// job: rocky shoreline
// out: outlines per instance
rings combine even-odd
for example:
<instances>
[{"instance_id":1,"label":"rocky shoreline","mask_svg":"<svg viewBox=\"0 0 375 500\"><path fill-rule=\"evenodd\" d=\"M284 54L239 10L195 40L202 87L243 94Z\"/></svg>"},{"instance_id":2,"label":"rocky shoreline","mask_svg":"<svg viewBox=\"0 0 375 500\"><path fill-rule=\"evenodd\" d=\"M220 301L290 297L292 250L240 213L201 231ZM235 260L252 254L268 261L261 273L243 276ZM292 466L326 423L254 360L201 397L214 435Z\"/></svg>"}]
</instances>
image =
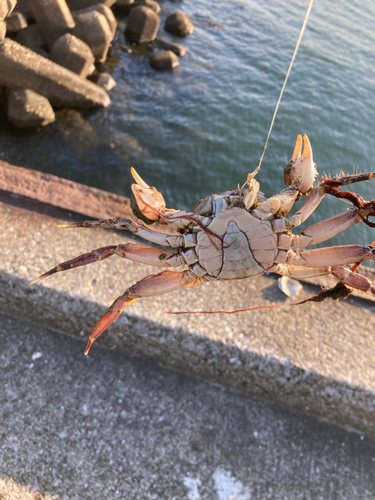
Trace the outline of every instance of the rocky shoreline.
<instances>
[{"instance_id":1,"label":"rocky shoreline","mask_svg":"<svg viewBox=\"0 0 375 500\"><path fill-rule=\"evenodd\" d=\"M108 92L117 84L111 75L100 71L100 66L106 59L112 41L118 29L123 30L127 41L133 45L153 43L155 49L149 58L150 65L157 70L170 70L178 66L179 60L186 52L185 47L157 36L160 23L159 13L162 7L154 0L105 0L100 3L96 0L0 0L0 89L6 96L7 117L10 123L18 127L27 128L45 126L55 121L54 108L83 108L106 107L111 103ZM178 37L183 37L193 32L194 27L187 15L182 12L175 12L166 18L164 29ZM117 23L116 13L127 15L127 23Z\"/></svg>"}]
</instances>

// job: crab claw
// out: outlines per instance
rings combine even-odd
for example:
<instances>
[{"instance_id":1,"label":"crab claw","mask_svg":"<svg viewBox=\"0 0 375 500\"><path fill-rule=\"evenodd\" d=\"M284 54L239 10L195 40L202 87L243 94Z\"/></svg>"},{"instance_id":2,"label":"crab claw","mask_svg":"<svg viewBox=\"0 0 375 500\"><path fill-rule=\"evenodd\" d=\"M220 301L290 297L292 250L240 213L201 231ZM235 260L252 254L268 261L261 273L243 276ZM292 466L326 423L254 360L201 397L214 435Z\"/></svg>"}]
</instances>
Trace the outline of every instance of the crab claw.
<instances>
[{"instance_id":1,"label":"crab claw","mask_svg":"<svg viewBox=\"0 0 375 500\"><path fill-rule=\"evenodd\" d=\"M313 161L313 156L310 142L306 134L302 134L304 136L298 135L295 147L291 158L284 171L284 181L287 187L295 186L301 194L306 194L312 189L314 182L318 174L315 163ZM302 147L302 142L303 144L303 150Z\"/></svg>"},{"instance_id":2,"label":"crab claw","mask_svg":"<svg viewBox=\"0 0 375 500\"><path fill-rule=\"evenodd\" d=\"M161 193L157 191L155 187L150 187L137 173L134 168L131 168L131 173L136 183L131 186L138 207L143 216L152 221L158 221L160 216L165 212L166 208L164 199Z\"/></svg>"}]
</instances>

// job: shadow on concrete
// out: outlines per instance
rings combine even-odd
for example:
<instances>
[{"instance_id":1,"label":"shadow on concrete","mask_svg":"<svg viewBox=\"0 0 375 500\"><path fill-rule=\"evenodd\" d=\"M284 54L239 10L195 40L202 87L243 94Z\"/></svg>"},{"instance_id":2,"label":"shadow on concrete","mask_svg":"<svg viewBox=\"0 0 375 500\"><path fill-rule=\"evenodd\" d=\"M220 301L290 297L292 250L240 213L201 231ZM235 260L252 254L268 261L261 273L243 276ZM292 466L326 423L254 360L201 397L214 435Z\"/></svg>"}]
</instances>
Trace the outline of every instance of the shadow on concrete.
<instances>
[{"instance_id":1,"label":"shadow on concrete","mask_svg":"<svg viewBox=\"0 0 375 500\"><path fill-rule=\"evenodd\" d=\"M39 492L42 498L50 494L58 495L60 500L138 499L171 499L220 500L225 497L247 500L310 499L371 500L374 492L375 442L366 436L352 432L285 407L218 386L122 353L100 348L87 357L82 356L84 342L18 318L0 313L0 340L3 347L1 373L4 390L0 395L0 404L4 414L0 422L1 437L0 469L7 472L18 483Z\"/></svg>"},{"instance_id":2,"label":"shadow on concrete","mask_svg":"<svg viewBox=\"0 0 375 500\"><path fill-rule=\"evenodd\" d=\"M149 320L133 314L123 314L95 343L89 356L94 355L96 346L101 345L143 357L171 368L227 386L235 389L298 409L343 425L354 428L375 436L374 405L374 392L327 377L312 370L305 370L294 365L287 359L283 363L271 356L265 356L250 350L242 350L232 343L224 344L207 337L178 328L171 328L164 324ZM91 327L106 312L106 308L81 297L75 297L63 292L48 288L48 299L44 298L47 292L40 286L28 288L26 280L4 273L0 273L0 307L4 312L16 315L44 326L58 330L72 336L87 338ZM83 348L79 354L83 356Z\"/></svg>"}]
</instances>

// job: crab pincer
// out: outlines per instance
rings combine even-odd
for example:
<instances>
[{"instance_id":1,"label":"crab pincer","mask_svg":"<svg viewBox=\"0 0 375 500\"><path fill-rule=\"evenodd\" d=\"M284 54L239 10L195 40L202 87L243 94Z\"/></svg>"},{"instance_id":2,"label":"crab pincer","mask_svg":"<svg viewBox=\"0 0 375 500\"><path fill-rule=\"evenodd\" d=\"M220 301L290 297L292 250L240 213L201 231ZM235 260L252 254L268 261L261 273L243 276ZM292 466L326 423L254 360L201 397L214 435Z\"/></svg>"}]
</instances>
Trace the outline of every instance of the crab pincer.
<instances>
[{"instance_id":1,"label":"crab pincer","mask_svg":"<svg viewBox=\"0 0 375 500\"><path fill-rule=\"evenodd\" d=\"M304 136L298 135L295 147L291 158L284 171L284 181L287 186L296 186L301 194L306 194L311 190L318 174L313 158L312 150L310 142L306 134L302 134Z\"/></svg>"}]
</instances>

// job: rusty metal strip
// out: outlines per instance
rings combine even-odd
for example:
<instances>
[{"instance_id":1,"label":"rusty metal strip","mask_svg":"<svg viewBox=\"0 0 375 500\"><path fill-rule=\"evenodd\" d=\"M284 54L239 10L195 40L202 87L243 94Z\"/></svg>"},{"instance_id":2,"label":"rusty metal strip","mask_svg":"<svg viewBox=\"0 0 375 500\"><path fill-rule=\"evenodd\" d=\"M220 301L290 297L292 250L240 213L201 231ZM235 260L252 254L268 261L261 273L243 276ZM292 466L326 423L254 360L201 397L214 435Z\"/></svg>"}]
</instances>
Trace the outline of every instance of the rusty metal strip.
<instances>
[{"instance_id":1,"label":"rusty metal strip","mask_svg":"<svg viewBox=\"0 0 375 500\"><path fill-rule=\"evenodd\" d=\"M130 206L130 198L85 185L47 173L12 165L0 160L0 190L13 195L30 199L37 202L51 205L75 213L96 219L112 218L118 216L135 219ZM153 229L170 234L175 234L168 226L161 226L154 224Z\"/></svg>"}]
</instances>

